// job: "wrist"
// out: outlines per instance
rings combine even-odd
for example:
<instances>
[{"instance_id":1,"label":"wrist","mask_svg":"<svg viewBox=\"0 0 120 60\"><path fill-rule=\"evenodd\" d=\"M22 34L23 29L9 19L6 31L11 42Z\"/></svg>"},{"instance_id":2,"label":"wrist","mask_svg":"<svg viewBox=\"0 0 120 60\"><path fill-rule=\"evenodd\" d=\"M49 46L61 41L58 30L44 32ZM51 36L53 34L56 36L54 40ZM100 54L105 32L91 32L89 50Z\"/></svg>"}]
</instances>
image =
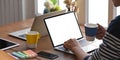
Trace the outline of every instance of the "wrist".
<instances>
[{"instance_id":1,"label":"wrist","mask_svg":"<svg viewBox=\"0 0 120 60\"><path fill-rule=\"evenodd\" d=\"M83 60L88 58L84 58L89 55L85 52L84 52L82 48L78 46L75 47L74 48L73 46L72 51L76 56L78 60Z\"/></svg>"},{"instance_id":2,"label":"wrist","mask_svg":"<svg viewBox=\"0 0 120 60\"><path fill-rule=\"evenodd\" d=\"M71 49L72 52L76 52L77 50L81 50L80 46L76 46Z\"/></svg>"}]
</instances>

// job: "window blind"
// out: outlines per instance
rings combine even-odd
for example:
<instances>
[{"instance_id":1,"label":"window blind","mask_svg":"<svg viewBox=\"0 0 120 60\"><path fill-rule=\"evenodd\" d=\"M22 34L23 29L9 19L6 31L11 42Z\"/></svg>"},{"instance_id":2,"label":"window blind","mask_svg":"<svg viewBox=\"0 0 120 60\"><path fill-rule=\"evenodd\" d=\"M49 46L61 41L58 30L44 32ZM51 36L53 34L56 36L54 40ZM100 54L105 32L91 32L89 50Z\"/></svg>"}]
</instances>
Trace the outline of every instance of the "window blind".
<instances>
[{"instance_id":1,"label":"window blind","mask_svg":"<svg viewBox=\"0 0 120 60\"><path fill-rule=\"evenodd\" d=\"M2 25L6 24L11 23L22 20L22 0L0 0L0 25Z\"/></svg>"}]
</instances>

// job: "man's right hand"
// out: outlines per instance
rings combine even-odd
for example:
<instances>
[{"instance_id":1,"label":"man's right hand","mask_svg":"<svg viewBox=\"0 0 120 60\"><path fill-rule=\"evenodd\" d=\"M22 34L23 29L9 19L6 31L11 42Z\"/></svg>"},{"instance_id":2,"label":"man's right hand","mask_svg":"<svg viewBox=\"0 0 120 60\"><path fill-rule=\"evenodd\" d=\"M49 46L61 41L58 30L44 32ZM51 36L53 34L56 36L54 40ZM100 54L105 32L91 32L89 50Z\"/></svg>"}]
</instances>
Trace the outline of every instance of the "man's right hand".
<instances>
[{"instance_id":1,"label":"man's right hand","mask_svg":"<svg viewBox=\"0 0 120 60\"><path fill-rule=\"evenodd\" d=\"M80 48L80 43L75 39L71 39L67 40L65 43L64 41L64 46L65 48L70 50L73 51L74 51L74 49L75 47Z\"/></svg>"},{"instance_id":2,"label":"man's right hand","mask_svg":"<svg viewBox=\"0 0 120 60\"><path fill-rule=\"evenodd\" d=\"M104 36L106 31L103 26L102 27L99 23L98 25L98 30L96 36L97 39L102 39Z\"/></svg>"}]
</instances>

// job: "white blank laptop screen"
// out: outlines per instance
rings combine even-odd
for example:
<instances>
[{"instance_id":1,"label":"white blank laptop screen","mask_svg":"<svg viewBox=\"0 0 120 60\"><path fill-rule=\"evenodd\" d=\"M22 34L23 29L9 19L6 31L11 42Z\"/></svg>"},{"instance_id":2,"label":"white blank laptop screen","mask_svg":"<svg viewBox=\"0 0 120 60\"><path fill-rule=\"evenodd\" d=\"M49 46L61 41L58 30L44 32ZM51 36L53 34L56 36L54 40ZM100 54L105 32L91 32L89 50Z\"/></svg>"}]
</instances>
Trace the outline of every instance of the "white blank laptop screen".
<instances>
[{"instance_id":1,"label":"white blank laptop screen","mask_svg":"<svg viewBox=\"0 0 120 60\"><path fill-rule=\"evenodd\" d=\"M62 44L67 40L71 38L77 38L75 39L82 38L83 37L78 24L77 19L74 13L75 12L71 12L67 13L59 15L46 18L44 19L46 20L44 20L49 33L51 39L54 46L57 46Z\"/></svg>"}]
</instances>

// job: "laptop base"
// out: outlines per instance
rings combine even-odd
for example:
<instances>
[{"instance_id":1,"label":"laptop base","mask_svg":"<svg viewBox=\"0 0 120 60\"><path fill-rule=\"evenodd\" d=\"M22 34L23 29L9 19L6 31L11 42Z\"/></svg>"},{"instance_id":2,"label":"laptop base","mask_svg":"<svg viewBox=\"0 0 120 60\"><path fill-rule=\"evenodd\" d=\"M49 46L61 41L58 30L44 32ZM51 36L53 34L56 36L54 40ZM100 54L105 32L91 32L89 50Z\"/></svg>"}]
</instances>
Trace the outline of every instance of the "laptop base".
<instances>
[{"instance_id":1,"label":"laptop base","mask_svg":"<svg viewBox=\"0 0 120 60\"><path fill-rule=\"evenodd\" d=\"M26 39L25 34L30 31L31 28L27 28L27 29L20 30L13 32L9 33L10 36L18 38L23 40L26 41Z\"/></svg>"},{"instance_id":2,"label":"laptop base","mask_svg":"<svg viewBox=\"0 0 120 60\"><path fill-rule=\"evenodd\" d=\"M84 51L90 54L90 53L99 48L99 46L102 42L102 40L97 40L97 39L94 41L86 41L84 38L83 40L79 40L79 41L81 45L81 47L83 50ZM54 49L60 51L71 54L73 54L70 50L66 50L62 45L62 48L58 46L59 47L55 47Z\"/></svg>"}]
</instances>

